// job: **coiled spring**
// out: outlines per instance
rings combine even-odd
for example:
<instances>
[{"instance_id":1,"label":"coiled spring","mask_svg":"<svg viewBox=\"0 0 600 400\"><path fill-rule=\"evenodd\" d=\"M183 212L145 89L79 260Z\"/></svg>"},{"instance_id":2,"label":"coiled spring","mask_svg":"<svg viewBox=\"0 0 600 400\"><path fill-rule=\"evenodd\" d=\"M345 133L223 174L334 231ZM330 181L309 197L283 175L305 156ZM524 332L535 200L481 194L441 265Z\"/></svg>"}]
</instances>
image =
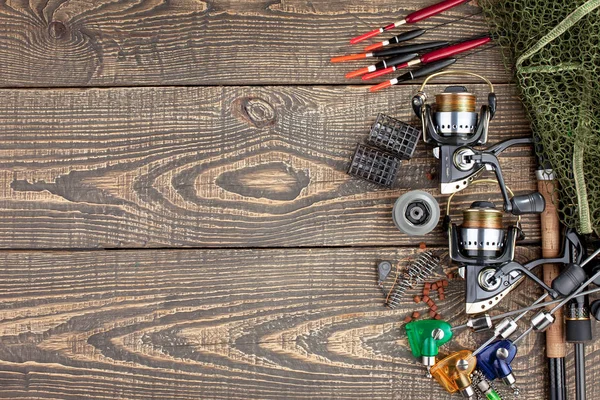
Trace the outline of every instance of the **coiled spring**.
<instances>
[{"instance_id":1,"label":"coiled spring","mask_svg":"<svg viewBox=\"0 0 600 400\"><path fill-rule=\"evenodd\" d=\"M421 283L434 272L434 270L439 264L439 258L429 251L420 254L415 261L409 265L405 272L397 276L396 281L389 293L386 299L386 305L394 310L397 306L398 307L407 290L414 288L417 284Z\"/></svg>"},{"instance_id":2,"label":"coiled spring","mask_svg":"<svg viewBox=\"0 0 600 400\"><path fill-rule=\"evenodd\" d=\"M485 381L490 388L495 391L498 396L501 400L506 400L506 398L497 388L494 383L486 378L480 370L474 370L472 377L472 386L475 392L476 396L474 400L486 400L487 398L485 394L481 390L479 387L479 382Z\"/></svg>"}]
</instances>

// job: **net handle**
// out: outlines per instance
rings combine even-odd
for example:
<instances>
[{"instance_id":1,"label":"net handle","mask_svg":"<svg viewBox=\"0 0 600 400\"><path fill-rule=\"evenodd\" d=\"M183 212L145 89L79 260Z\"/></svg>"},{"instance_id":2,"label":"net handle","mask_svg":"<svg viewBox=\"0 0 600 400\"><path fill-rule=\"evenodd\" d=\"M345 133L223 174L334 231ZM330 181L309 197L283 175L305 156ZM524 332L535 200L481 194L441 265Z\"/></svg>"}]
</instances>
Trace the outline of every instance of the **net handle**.
<instances>
[{"instance_id":1,"label":"net handle","mask_svg":"<svg viewBox=\"0 0 600 400\"><path fill-rule=\"evenodd\" d=\"M589 0L575 10L543 37L534 45L517 59L516 66L518 69L523 63L534 55L547 45L560 36L588 14L600 6L600 0Z\"/></svg>"}]
</instances>

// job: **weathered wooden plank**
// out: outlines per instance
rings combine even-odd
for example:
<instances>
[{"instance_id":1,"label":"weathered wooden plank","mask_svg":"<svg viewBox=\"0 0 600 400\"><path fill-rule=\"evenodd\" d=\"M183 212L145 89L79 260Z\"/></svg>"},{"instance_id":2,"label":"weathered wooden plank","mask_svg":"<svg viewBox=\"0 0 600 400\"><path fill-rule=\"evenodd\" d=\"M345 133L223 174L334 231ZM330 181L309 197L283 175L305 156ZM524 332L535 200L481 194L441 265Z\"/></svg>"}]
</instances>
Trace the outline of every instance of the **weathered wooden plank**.
<instances>
[{"instance_id":1,"label":"weathered wooden plank","mask_svg":"<svg viewBox=\"0 0 600 400\"><path fill-rule=\"evenodd\" d=\"M426 310L412 302L410 295L397 311L382 307L383 294L376 284L376 260L391 259L403 265L416 254L414 249L351 249L204 250L168 250L65 252L0 252L0 396L8 398L79 399L83 398L132 399L164 398L181 399L328 398L351 399L451 399L436 383L426 378L408 350L401 321L408 312ZM546 379L542 336L532 335L521 343L518 358L513 365L525 400L543 399ZM463 281L450 281L446 301L437 301L442 313L453 323L464 323ZM498 312L526 305L537 296L533 283L525 283L497 307ZM475 346L488 336L463 331L445 348L446 352ZM593 344L588 361L590 383L598 376L597 346ZM537 250L521 248L518 255L523 261L537 256ZM594 399L600 387L591 383L589 395Z\"/></svg>"},{"instance_id":2,"label":"weathered wooden plank","mask_svg":"<svg viewBox=\"0 0 600 400\"><path fill-rule=\"evenodd\" d=\"M164 88L64 90L3 90L0 114L0 246L6 248L70 248L148 246L208 246L212 247L277 246L408 245L424 240L439 244L445 243L442 235L414 239L400 234L389 217L394 200L408 189L424 189L439 194L435 177L436 161L422 142L414 158L403 165L396 190L384 190L345 175L348 164L357 142L364 140L378 111L415 122L408 107L415 85L372 96L359 87L292 87ZM530 128L511 86L498 85L500 110L492 124L490 142L528 134ZM501 158L508 184L517 192L535 191L534 168L530 148L515 148ZM539 238L537 218L527 218L524 225L530 240ZM465 206L474 196L456 196L456 211ZM471 189L480 192L498 193L497 187ZM443 90L439 85L430 92Z\"/></svg>"},{"instance_id":3,"label":"weathered wooden plank","mask_svg":"<svg viewBox=\"0 0 600 400\"><path fill-rule=\"evenodd\" d=\"M355 35L393 21L434 1L410 0L395 0L373 3L356 0L320 0L315 1L283 0L212 1L184 0L170 2L154 1L131 1L57 2L19 0L0 3L0 87L185 85L346 84L344 74L354 68L348 65L330 65L329 57L360 50L365 46L349 46L349 39ZM429 32L421 40L459 40L482 34L488 29L481 14L452 23L456 20L478 12L479 8L470 3L423 22L420 27L432 28L440 24L447 24ZM457 68L477 71L499 82L506 82L508 78L497 50L477 53L457 63Z\"/></svg>"}]
</instances>

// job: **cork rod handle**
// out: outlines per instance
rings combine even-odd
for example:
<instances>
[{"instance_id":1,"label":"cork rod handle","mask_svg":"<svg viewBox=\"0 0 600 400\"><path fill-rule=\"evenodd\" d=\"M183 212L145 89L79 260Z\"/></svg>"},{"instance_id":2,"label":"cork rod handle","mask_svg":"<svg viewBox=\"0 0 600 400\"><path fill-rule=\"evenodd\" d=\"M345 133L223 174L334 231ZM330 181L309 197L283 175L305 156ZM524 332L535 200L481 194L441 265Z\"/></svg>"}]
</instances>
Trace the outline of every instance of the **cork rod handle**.
<instances>
[{"instance_id":1,"label":"cork rod handle","mask_svg":"<svg viewBox=\"0 0 600 400\"><path fill-rule=\"evenodd\" d=\"M538 183L538 191L543 195L546 202L546 208L541 217L542 256L546 258L559 256L561 244L560 241L560 223L557 209L555 205L557 202L557 193L555 185L553 181L540 180ZM557 311L555 315L556 321L546 332L546 354L548 358L563 358L566 354L566 347L564 326L562 309ZM543 267L543 277L546 284L551 285L552 281L559 275L560 271L559 266L555 264L545 264Z\"/></svg>"}]
</instances>

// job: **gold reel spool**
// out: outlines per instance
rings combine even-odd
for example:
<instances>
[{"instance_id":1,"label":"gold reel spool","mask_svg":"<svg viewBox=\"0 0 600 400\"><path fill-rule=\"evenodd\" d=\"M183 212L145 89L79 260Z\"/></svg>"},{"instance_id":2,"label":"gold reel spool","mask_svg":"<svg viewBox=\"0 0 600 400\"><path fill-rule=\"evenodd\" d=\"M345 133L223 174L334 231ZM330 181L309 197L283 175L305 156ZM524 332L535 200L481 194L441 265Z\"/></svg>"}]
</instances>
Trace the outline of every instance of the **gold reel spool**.
<instances>
[{"instance_id":1,"label":"gold reel spool","mask_svg":"<svg viewBox=\"0 0 600 400\"><path fill-rule=\"evenodd\" d=\"M461 119L456 121L452 118L445 117L445 121L436 121L439 130L440 125L445 131L441 134L449 134L468 135L473 134L476 128L476 104L477 98L473 93L446 93L436 94L436 113L463 113ZM478 74L466 71L460 71L450 70L433 74L425 79L415 96L422 99L424 105L427 101L427 96L424 91L426 86L431 80L441 76L447 75L476 77L486 83L490 89L490 94L494 94L494 86L488 79ZM423 138L427 143L427 130L425 114L426 108L422 107L421 113ZM486 117L478 123L483 124L484 132L487 132L491 117L489 113L486 113ZM486 135L481 139L483 144L488 140ZM448 128L452 128L450 132L447 132ZM468 117L469 114L474 114L474 116Z\"/></svg>"},{"instance_id":2,"label":"gold reel spool","mask_svg":"<svg viewBox=\"0 0 600 400\"><path fill-rule=\"evenodd\" d=\"M465 228L492 229L503 229L503 214L501 211L494 209L476 209L470 208L463 211L463 221L462 226Z\"/></svg>"},{"instance_id":3,"label":"gold reel spool","mask_svg":"<svg viewBox=\"0 0 600 400\"><path fill-rule=\"evenodd\" d=\"M476 101L477 99L475 95L471 93L441 93L436 95L436 106L438 112L476 112Z\"/></svg>"},{"instance_id":4,"label":"gold reel spool","mask_svg":"<svg viewBox=\"0 0 600 400\"><path fill-rule=\"evenodd\" d=\"M466 228L499 229L503 229L503 212L495 209L472 209L470 208L463 211L463 221L462 226ZM491 179L482 179L471 182L470 187L480 184L498 184L497 180ZM457 192L450 195L447 202L446 215L450 215L451 202L453 198L458 192ZM507 186L506 188L511 197L515 197L513 191ZM520 227L521 220L522 216L517 216L517 226Z\"/></svg>"}]
</instances>

